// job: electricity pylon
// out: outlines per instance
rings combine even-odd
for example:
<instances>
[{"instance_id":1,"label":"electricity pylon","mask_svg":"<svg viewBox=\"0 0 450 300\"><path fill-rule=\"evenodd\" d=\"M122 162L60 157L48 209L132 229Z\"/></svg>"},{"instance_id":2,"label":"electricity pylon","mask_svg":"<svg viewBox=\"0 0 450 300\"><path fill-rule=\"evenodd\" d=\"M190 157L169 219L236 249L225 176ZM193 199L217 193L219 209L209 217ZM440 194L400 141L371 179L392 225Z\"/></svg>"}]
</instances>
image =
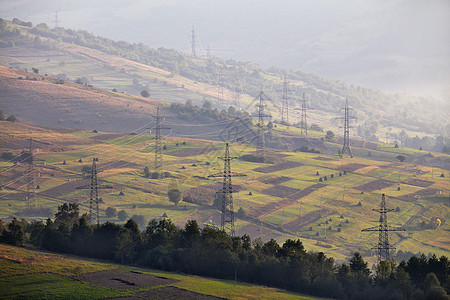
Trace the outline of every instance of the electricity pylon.
<instances>
[{"instance_id":1,"label":"electricity pylon","mask_svg":"<svg viewBox=\"0 0 450 300\"><path fill-rule=\"evenodd\" d=\"M91 226L94 222L94 218L96 221L98 227L99 224L99 217L100 219L99 210L99 206L98 189L111 189L114 187L104 185L100 186L98 184L97 173L96 158L93 158L93 161L91 169L91 181L90 185L86 185L75 188L78 189L90 189L89 210L89 218Z\"/></svg>"},{"instance_id":2,"label":"electricity pylon","mask_svg":"<svg viewBox=\"0 0 450 300\"><path fill-rule=\"evenodd\" d=\"M257 139L256 148L257 156L261 158L262 161L264 161L265 154L264 147L265 149L264 132L264 118L266 117L270 117L270 115L264 113L264 108L268 107L267 106L264 101L268 98L262 90L261 91L258 96L259 100L259 102L256 106L258 109L258 121L257 125L258 129L257 134Z\"/></svg>"},{"instance_id":3,"label":"electricity pylon","mask_svg":"<svg viewBox=\"0 0 450 300\"><path fill-rule=\"evenodd\" d=\"M194 26L193 24L192 29L191 34L192 32L191 39L191 53L192 57L196 57L196 35Z\"/></svg>"},{"instance_id":4,"label":"electricity pylon","mask_svg":"<svg viewBox=\"0 0 450 300\"><path fill-rule=\"evenodd\" d=\"M396 248L389 245L389 241L388 234L391 231L405 231L405 229L398 227L392 227L388 226L387 221L387 213L395 210L393 209L388 209L386 206L385 194L382 194L382 198L379 209L374 209L372 210L380 213L379 226L363 229L362 232L366 232L379 231L379 239L378 244L374 247L372 249L376 250L378 257L378 263L383 260L390 260L390 251Z\"/></svg>"},{"instance_id":5,"label":"electricity pylon","mask_svg":"<svg viewBox=\"0 0 450 300\"><path fill-rule=\"evenodd\" d=\"M27 159L25 161L28 165L26 176L27 180L27 184L26 203L27 208L37 207L36 192L36 176L35 171L36 173L35 167L33 163L34 159L33 154L33 143L32 145L33 140L31 137L29 140L28 138L29 144L28 150L29 152L29 156L25 158Z\"/></svg>"},{"instance_id":6,"label":"electricity pylon","mask_svg":"<svg viewBox=\"0 0 450 300\"><path fill-rule=\"evenodd\" d=\"M207 177L223 178L222 189L216 192L216 197L220 197L222 201L221 204L221 229L224 231L229 231L232 237L235 235L235 224L234 220L233 199L233 193L236 192L233 188L232 183L232 177L243 177L247 175L240 173L231 172L231 166L230 161L238 157L230 157L229 148L229 144L226 142L225 155L217 158L224 160L224 171L222 172L210 175Z\"/></svg>"},{"instance_id":7,"label":"electricity pylon","mask_svg":"<svg viewBox=\"0 0 450 300\"><path fill-rule=\"evenodd\" d=\"M346 99L345 107L340 110L345 112L343 117L338 117L335 119L343 119L344 121L344 127L343 125L344 131L344 136L343 147L341 152L341 156L345 155L346 150L352 158L353 156L350 146L349 129L353 127L351 126L350 125L350 120L355 119L357 118L355 117L350 115L350 111L354 110L348 105L348 99Z\"/></svg>"},{"instance_id":8,"label":"electricity pylon","mask_svg":"<svg viewBox=\"0 0 450 300\"><path fill-rule=\"evenodd\" d=\"M164 178L163 165L163 154L162 152L164 144L164 140L161 136L161 130L164 129L170 129L168 130L172 129L168 127L162 127L162 120L163 122L165 117L160 115L159 111L159 107L157 107L157 112L156 116L153 116L156 122L155 131L155 152L154 167L155 171L160 172L160 176Z\"/></svg>"},{"instance_id":9,"label":"electricity pylon","mask_svg":"<svg viewBox=\"0 0 450 300\"><path fill-rule=\"evenodd\" d=\"M288 91L294 91L288 88L288 83L286 75L284 77L283 85L283 89L281 90L277 90L282 92L281 114L281 121L284 123L289 123L289 100Z\"/></svg>"},{"instance_id":10,"label":"electricity pylon","mask_svg":"<svg viewBox=\"0 0 450 300\"><path fill-rule=\"evenodd\" d=\"M300 122L301 128L301 136L306 135L304 136L308 136L308 132L307 117L307 110L306 105L307 99L306 101L305 93L303 93L303 97L301 101L302 105L301 106L301 124Z\"/></svg>"}]
</instances>

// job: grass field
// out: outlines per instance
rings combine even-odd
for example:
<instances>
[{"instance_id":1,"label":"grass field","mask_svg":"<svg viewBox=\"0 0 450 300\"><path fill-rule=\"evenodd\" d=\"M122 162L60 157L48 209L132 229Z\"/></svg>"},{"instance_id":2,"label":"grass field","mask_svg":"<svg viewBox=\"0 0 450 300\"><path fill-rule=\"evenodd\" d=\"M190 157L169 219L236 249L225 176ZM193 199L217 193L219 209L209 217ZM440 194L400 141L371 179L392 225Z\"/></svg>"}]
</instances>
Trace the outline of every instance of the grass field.
<instances>
[{"instance_id":1,"label":"grass field","mask_svg":"<svg viewBox=\"0 0 450 300\"><path fill-rule=\"evenodd\" d=\"M127 267L64 255L60 255L48 252L42 252L0 244L0 266L2 270L0 277L0 299L96 299L128 297L147 291L171 286L200 294L229 299L320 299L318 298L291 293L278 289L252 285L233 281L212 279L165 272L148 269ZM135 271L160 277L174 279L174 283L132 289L120 290L82 281L78 279L81 275L107 270Z\"/></svg>"},{"instance_id":2,"label":"grass field","mask_svg":"<svg viewBox=\"0 0 450 300\"><path fill-rule=\"evenodd\" d=\"M388 214L393 226L405 226L408 232L405 239L391 241L398 249L414 252L433 252L439 255L449 255L448 244L449 222L444 222L437 230L422 226L436 217L447 220L449 216L450 177L447 170L389 160L390 152L380 151L376 154L380 159L364 157L345 158L323 154L283 152L272 152L271 156L276 157L276 164L291 162L283 169L266 168L275 165L248 162L236 159L231 162L232 171L247 174L242 178L233 178L233 183L241 187L240 193L234 195L234 211L242 208L248 216L257 210L260 220L236 219L240 227L239 234L250 234L252 238L261 237L264 241L274 237L281 242L288 238L301 238L305 243L343 261L353 251L361 250L367 259L374 260L370 250L377 237L376 233L366 235L361 239L361 229L377 225L378 215L371 210L378 207L383 193L388 196L387 205L399 211ZM115 189L100 190L100 220L105 221L121 222L115 218L105 218L104 213L107 207L125 210L128 216L141 215L147 220L159 218L165 213L180 227L190 218L220 226L220 213L208 206L182 202L178 207L168 201L167 191L175 187L186 193L192 188L220 183L221 179L208 178L208 175L223 172L223 162L216 157L223 155L223 143L175 138L167 138L164 153L165 168L172 176L162 179L150 179L143 176L144 165L152 168L154 157L152 150L152 138L144 135L106 135L101 132L94 134L89 131L76 131L63 133L19 124L11 126L10 122L0 122L0 131L12 133L4 137L12 141L23 140L32 135L35 139L52 141L52 146L43 146L34 156L39 162L40 177L35 180L41 187L37 192L37 203L54 213L61 202L70 201L80 203L82 210L88 210L89 191L75 190L75 186L83 177L82 168L91 166L93 157L98 157L98 176L101 184L112 185ZM13 166L5 161L0 167L0 185L9 185L0 192L0 218L8 220L14 216L25 217L31 220L46 218L22 214L27 207L24 196L27 189L24 165ZM319 177L323 186L298 199L293 195L278 194L284 191L301 191L320 182ZM253 146L235 143L230 146L234 155L239 156L254 152ZM260 232L246 231L247 223L264 229ZM288 178L277 185L276 178ZM294 201L286 201L283 196L294 197ZM325 243L327 247L317 246L318 242ZM20 150L4 149L18 154ZM264 172L258 171L260 167L266 167ZM66 145L62 150L56 145ZM353 171L342 173L346 168ZM215 200L211 194L210 204ZM434 194L421 195L429 191ZM445 177L436 176L444 173ZM337 219L342 215L344 220ZM50 193L52 197L44 196Z\"/></svg>"}]
</instances>

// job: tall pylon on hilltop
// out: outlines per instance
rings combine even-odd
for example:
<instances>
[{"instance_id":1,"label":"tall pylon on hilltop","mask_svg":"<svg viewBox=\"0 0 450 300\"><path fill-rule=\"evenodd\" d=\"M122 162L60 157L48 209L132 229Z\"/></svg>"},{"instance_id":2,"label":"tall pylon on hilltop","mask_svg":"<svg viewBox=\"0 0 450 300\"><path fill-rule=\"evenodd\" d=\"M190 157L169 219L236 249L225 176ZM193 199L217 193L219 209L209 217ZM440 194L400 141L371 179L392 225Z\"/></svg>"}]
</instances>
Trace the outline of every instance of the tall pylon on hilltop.
<instances>
[{"instance_id":1,"label":"tall pylon on hilltop","mask_svg":"<svg viewBox=\"0 0 450 300\"><path fill-rule=\"evenodd\" d=\"M162 126L162 122L165 120L165 116L161 116L160 114L159 107L157 107L157 112L155 116L152 117L155 119L156 124L155 129L155 142L154 146L155 150L154 164L154 168L156 172L159 172L161 177L164 177L163 166L163 154L164 140L162 136L161 135L161 131L162 129L166 129L170 130L171 128Z\"/></svg>"},{"instance_id":2,"label":"tall pylon on hilltop","mask_svg":"<svg viewBox=\"0 0 450 300\"><path fill-rule=\"evenodd\" d=\"M226 143L225 151L225 155L222 157L217 157L224 161L224 168L223 172L218 173L210 175L207 177L218 178L223 178L222 188L216 192L216 197L220 197L218 198L221 199L221 230L229 232L233 236L235 236L235 222L233 206L233 195L236 191L233 189L232 182L232 177L243 177L247 175L240 173L236 173L231 171L231 160L238 158L236 157L230 157L229 143Z\"/></svg>"},{"instance_id":3,"label":"tall pylon on hilltop","mask_svg":"<svg viewBox=\"0 0 450 300\"><path fill-rule=\"evenodd\" d=\"M294 90L289 89L288 84L287 77L288 76L284 75L283 87L281 91L282 93L281 113L281 119L282 123L289 123L289 97L288 92Z\"/></svg>"},{"instance_id":4,"label":"tall pylon on hilltop","mask_svg":"<svg viewBox=\"0 0 450 300\"><path fill-rule=\"evenodd\" d=\"M55 26L55 28L58 28L59 26L58 11L56 11L55 14L55 18L53 22L54 22Z\"/></svg>"},{"instance_id":5,"label":"tall pylon on hilltop","mask_svg":"<svg viewBox=\"0 0 450 300\"><path fill-rule=\"evenodd\" d=\"M349 129L353 127L350 124L350 120L355 119L357 118L355 117L350 115L350 112L354 110L348 105L348 99L346 99L345 107L340 109L342 110L340 111L344 111L344 116L338 117L335 119L340 119L344 120L344 126L341 127L344 129L343 147L341 152L341 156L342 156L347 152L349 153L350 157L353 157L352 151L350 146Z\"/></svg>"},{"instance_id":6,"label":"tall pylon on hilltop","mask_svg":"<svg viewBox=\"0 0 450 300\"><path fill-rule=\"evenodd\" d=\"M308 132L307 113L307 101L305 95L305 93L303 93L303 96L301 102L301 124L300 122L301 128L301 136L308 136Z\"/></svg>"},{"instance_id":7,"label":"tall pylon on hilltop","mask_svg":"<svg viewBox=\"0 0 450 300\"><path fill-rule=\"evenodd\" d=\"M191 55L192 57L196 57L197 56L196 53L196 36L197 38L195 31L194 25L192 26L191 37Z\"/></svg>"},{"instance_id":8,"label":"tall pylon on hilltop","mask_svg":"<svg viewBox=\"0 0 450 300\"><path fill-rule=\"evenodd\" d=\"M388 226L387 213L394 211L394 209L390 209L386 207L386 199L385 194L382 194L382 198L379 209L374 209L372 210L380 213L379 226L367 228L362 230L362 232L368 232L379 231L379 237L378 244L374 247L372 249L376 250L378 257L377 259L378 263L383 260L387 260L387 261L391 259L390 250L396 249L389 244L389 240L388 233L391 231L405 231L405 229L398 227L392 227Z\"/></svg>"},{"instance_id":9,"label":"tall pylon on hilltop","mask_svg":"<svg viewBox=\"0 0 450 300\"><path fill-rule=\"evenodd\" d=\"M258 110L257 136L256 149L257 155L261 160L263 162L265 158L265 150L264 129L264 118L266 118L270 117L270 115L265 113L265 108L268 106L265 104L265 100L269 99L261 89L261 91L257 97L259 99L259 103L255 106L259 109Z\"/></svg>"}]
</instances>

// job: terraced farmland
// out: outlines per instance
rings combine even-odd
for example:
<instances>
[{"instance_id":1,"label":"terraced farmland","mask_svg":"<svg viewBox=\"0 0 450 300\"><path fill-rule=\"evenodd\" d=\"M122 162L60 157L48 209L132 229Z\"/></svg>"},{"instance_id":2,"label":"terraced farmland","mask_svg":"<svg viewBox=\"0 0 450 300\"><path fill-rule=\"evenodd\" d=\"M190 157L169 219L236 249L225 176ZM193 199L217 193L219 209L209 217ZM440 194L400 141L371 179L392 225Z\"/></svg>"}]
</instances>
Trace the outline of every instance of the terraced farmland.
<instances>
[{"instance_id":1,"label":"terraced farmland","mask_svg":"<svg viewBox=\"0 0 450 300\"><path fill-rule=\"evenodd\" d=\"M346 259L352 251L360 250L370 261L374 261L370 249L378 237L374 234L361 234L361 229L375 225L379 217L371 209L378 207L383 192L388 196L388 206L397 210L388 216L391 226L405 226L406 232L401 235L391 235L391 241L398 250L449 255L449 225L446 221L449 216L449 172L444 169L358 157L352 158L322 154L270 151L269 156L278 158L274 163L254 163L233 159L232 171L248 174L246 178L236 178L232 180L239 192L233 196L238 235L248 234L253 238L259 237L264 241L273 238L280 242L288 238L301 238L307 249L322 251L340 260ZM66 201L80 203L82 210L88 210L89 191L75 188L89 183L89 177L84 178L82 170L90 167L93 158L98 156L99 183L113 188L100 190L100 221L124 222L114 217L106 217L105 212L108 206L125 211L129 217L141 215L146 221L166 215L180 226L190 219L196 219L202 224L220 226L220 213L213 205L216 190L222 185L220 179L211 179L208 175L223 171L222 161L216 158L223 155L224 143L168 137L164 152L165 170L171 174L163 179L144 178L143 167L152 167L154 156L151 149L152 138L143 133L118 135L77 130L67 131L0 122L1 139L7 141L0 151L18 154L21 147L9 147L30 137L49 143L38 145L39 150L35 150L36 168L41 173L35 182L41 187L37 192L37 206L54 213L58 205ZM26 181L24 175L27 165L3 161L0 167L0 184L4 187L0 192L0 217L7 220L15 216L31 219L39 218L25 201ZM168 201L167 191L175 187L184 193L184 200L177 207ZM235 143L231 146L234 156L252 154L254 150L251 145ZM433 229L432 220L437 217L444 221L440 227ZM449 156L434 154L447 160Z\"/></svg>"}]
</instances>

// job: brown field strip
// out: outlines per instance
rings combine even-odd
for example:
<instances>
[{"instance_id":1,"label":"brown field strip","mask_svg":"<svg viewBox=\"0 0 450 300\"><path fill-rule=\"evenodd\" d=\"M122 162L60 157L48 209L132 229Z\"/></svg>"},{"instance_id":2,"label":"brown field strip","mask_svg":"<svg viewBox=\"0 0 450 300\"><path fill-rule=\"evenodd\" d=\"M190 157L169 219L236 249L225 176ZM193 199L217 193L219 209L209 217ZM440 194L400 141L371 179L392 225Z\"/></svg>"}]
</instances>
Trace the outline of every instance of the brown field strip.
<instances>
[{"instance_id":1,"label":"brown field strip","mask_svg":"<svg viewBox=\"0 0 450 300\"><path fill-rule=\"evenodd\" d=\"M300 163L290 161L286 161L288 162L285 162L271 166L255 168L254 171L264 173L269 173L292 168L297 167L303 165Z\"/></svg>"},{"instance_id":2,"label":"brown field strip","mask_svg":"<svg viewBox=\"0 0 450 300\"><path fill-rule=\"evenodd\" d=\"M293 232L295 232L302 228L320 219L321 217L329 215L332 212L326 209L321 209L319 210L313 211L308 213L303 216L298 218L283 225L283 228Z\"/></svg>"},{"instance_id":3,"label":"brown field strip","mask_svg":"<svg viewBox=\"0 0 450 300\"><path fill-rule=\"evenodd\" d=\"M354 187L352 188L354 189L367 192L371 192L379 189L383 189L387 187L389 187L397 183L389 180L379 179L378 179L367 183L366 184Z\"/></svg>"},{"instance_id":4,"label":"brown field strip","mask_svg":"<svg viewBox=\"0 0 450 300\"><path fill-rule=\"evenodd\" d=\"M254 209L247 214L253 218L261 218L270 214L278 210L296 203L300 199L306 196L316 190L325 186L324 184L317 183L283 199L276 201L270 202L259 206Z\"/></svg>"}]
</instances>

